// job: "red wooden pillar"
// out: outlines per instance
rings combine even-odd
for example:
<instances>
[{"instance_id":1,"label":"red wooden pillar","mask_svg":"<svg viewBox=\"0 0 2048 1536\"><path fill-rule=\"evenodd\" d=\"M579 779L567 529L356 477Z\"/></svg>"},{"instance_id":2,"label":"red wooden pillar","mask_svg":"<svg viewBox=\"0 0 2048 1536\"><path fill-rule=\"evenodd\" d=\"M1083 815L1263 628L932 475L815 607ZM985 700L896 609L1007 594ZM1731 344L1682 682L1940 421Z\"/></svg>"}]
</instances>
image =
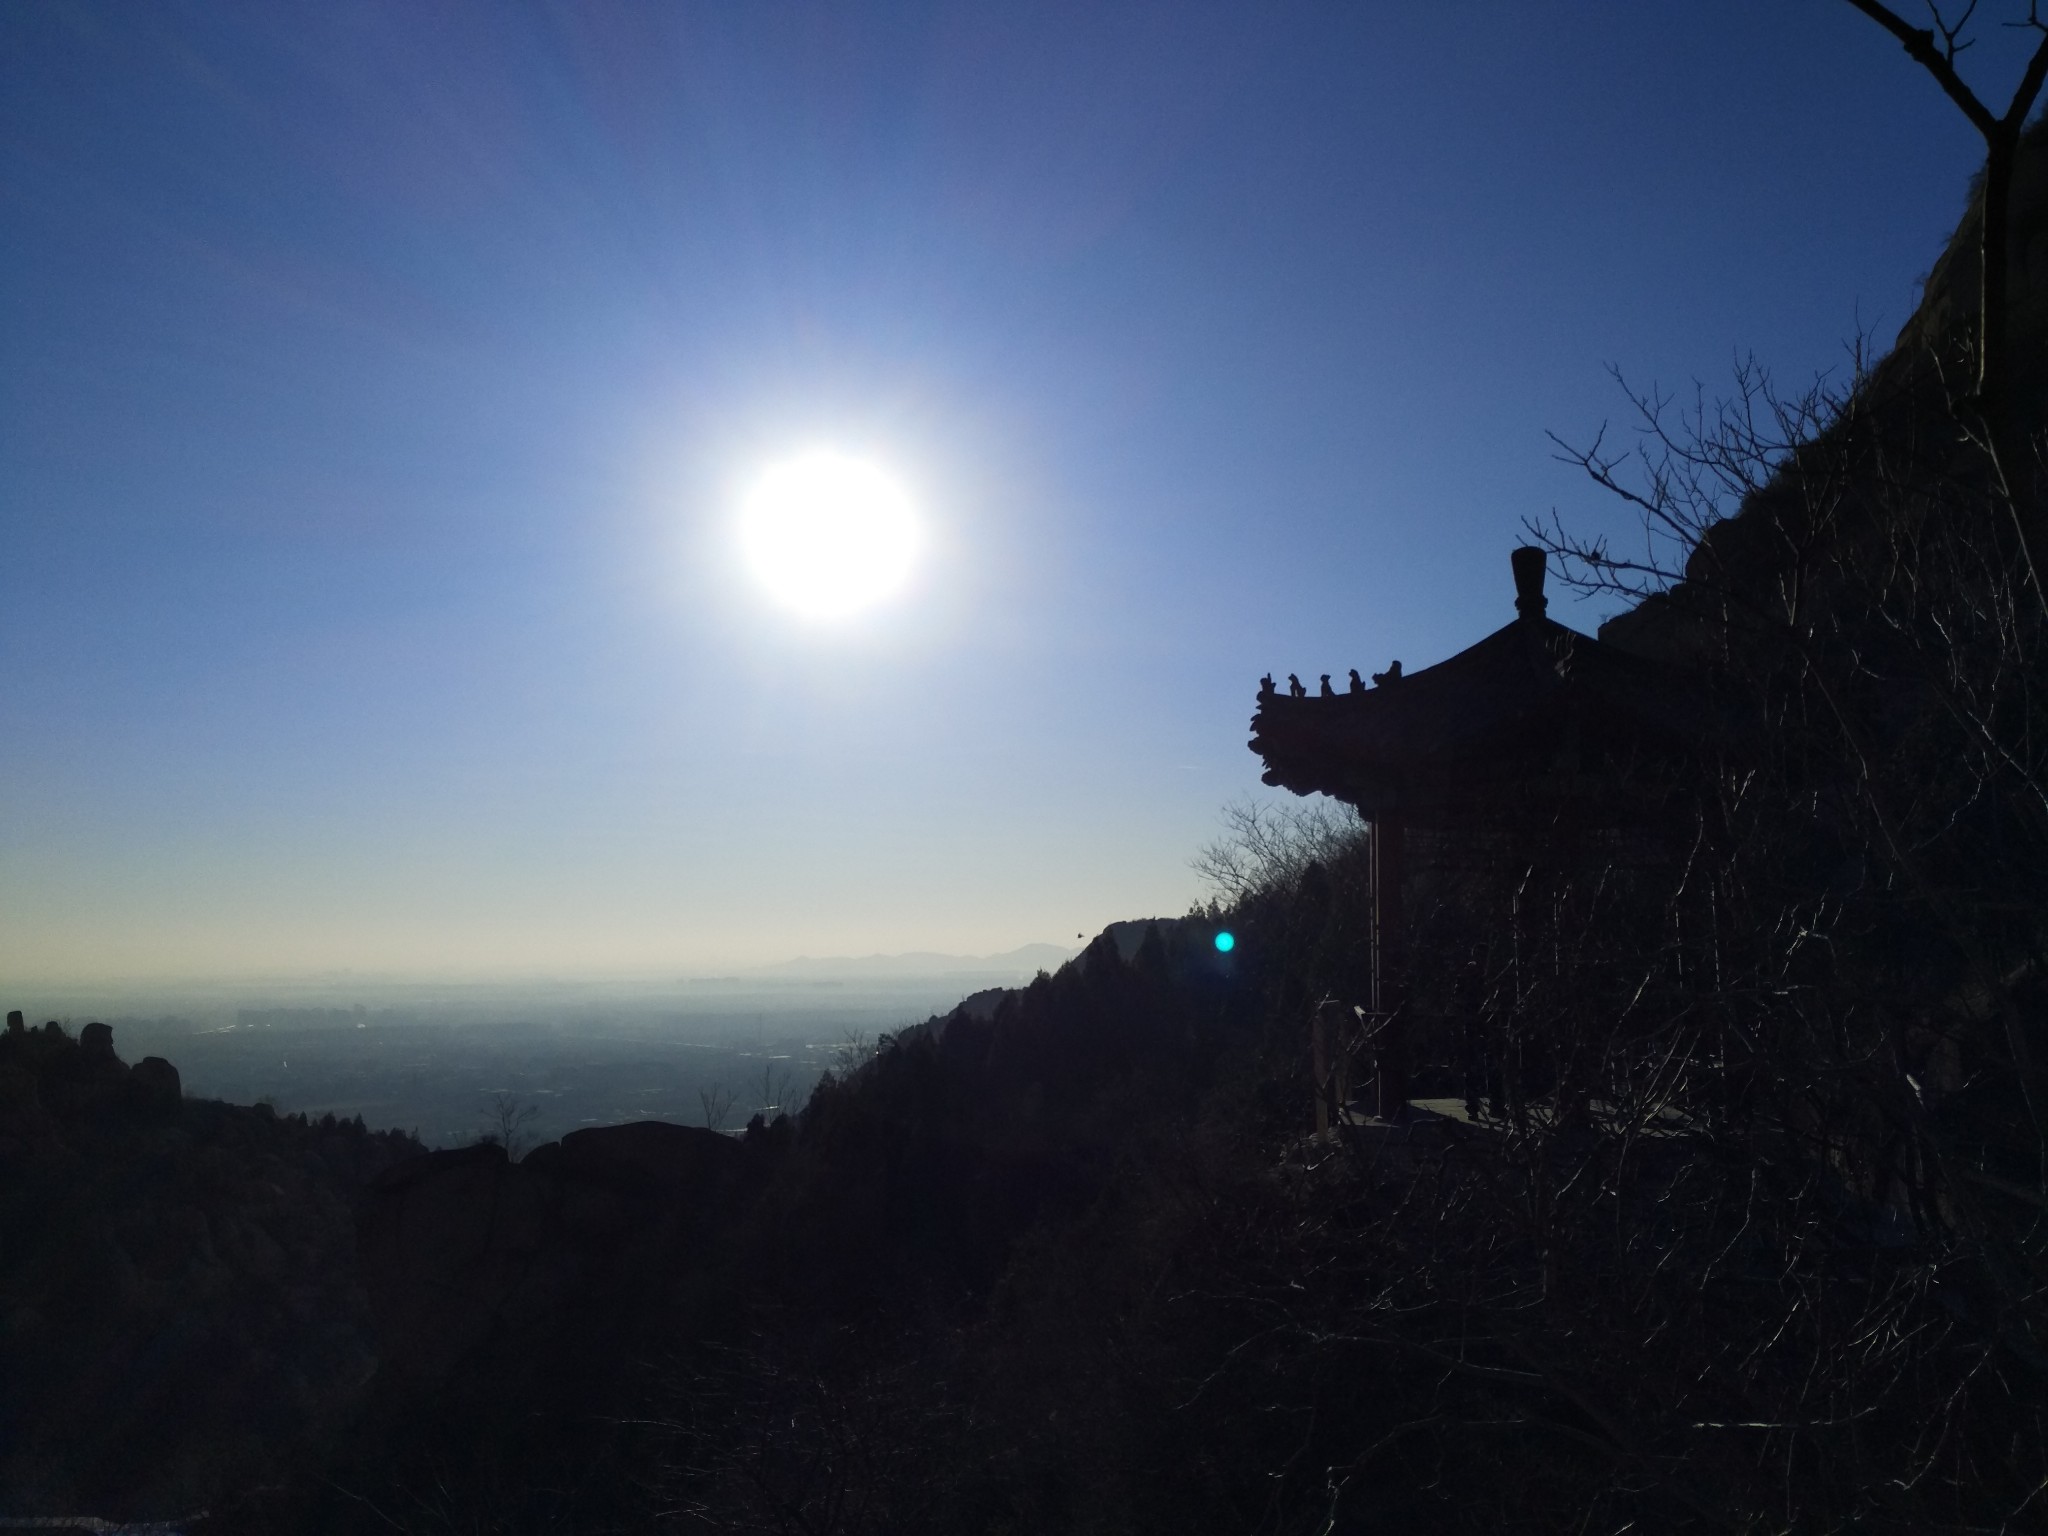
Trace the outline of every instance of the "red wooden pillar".
<instances>
[{"instance_id":1,"label":"red wooden pillar","mask_svg":"<svg viewBox=\"0 0 2048 1536\"><path fill-rule=\"evenodd\" d=\"M1382 816L1373 822L1371 844L1372 920L1372 1002L1377 1048L1376 1114L1384 1120L1404 1119L1410 1092L1410 1070L1405 1004L1405 922L1402 898L1405 863L1405 828L1398 818Z\"/></svg>"}]
</instances>

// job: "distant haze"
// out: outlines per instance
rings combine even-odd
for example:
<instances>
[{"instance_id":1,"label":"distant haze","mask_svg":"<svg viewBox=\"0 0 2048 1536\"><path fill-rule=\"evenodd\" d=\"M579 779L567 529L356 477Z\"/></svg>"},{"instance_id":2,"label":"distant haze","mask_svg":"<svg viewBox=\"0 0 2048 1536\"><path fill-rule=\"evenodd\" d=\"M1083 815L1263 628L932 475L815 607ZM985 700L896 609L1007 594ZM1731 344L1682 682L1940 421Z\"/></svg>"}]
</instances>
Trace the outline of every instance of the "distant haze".
<instances>
[{"instance_id":1,"label":"distant haze","mask_svg":"<svg viewBox=\"0 0 2048 1536\"><path fill-rule=\"evenodd\" d=\"M972 992L1027 983L1040 969L1054 970L1076 952L1068 947L1038 943L993 955L921 953L834 958L806 957L725 975L639 979L393 979L352 974L7 985L0 1006L23 1009L31 1021L112 1022L117 1053L129 1061L160 1054L175 1062L188 1092L242 1103L266 1098L283 1110L363 1116L370 1125L414 1130L436 1145L473 1140L496 1093L509 1093L536 1108L541 1139L584 1125L652 1117L695 1124L702 1116L698 1090L723 1087L746 1097L740 1122L774 1095L794 1108L845 1048L948 1010ZM767 1095L763 1075L781 1086Z\"/></svg>"},{"instance_id":2,"label":"distant haze","mask_svg":"<svg viewBox=\"0 0 2048 1536\"><path fill-rule=\"evenodd\" d=\"M1075 948L1049 944L1031 944L995 955L969 956L924 952L856 957L805 957L757 968L741 974L759 977L832 977L865 978L982 975L1031 975L1040 970L1054 970L1078 952Z\"/></svg>"},{"instance_id":3,"label":"distant haze","mask_svg":"<svg viewBox=\"0 0 2048 1536\"><path fill-rule=\"evenodd\" d=\"M923 952L842 957L802 957L724 972L563 976L505 975L391 975L346 970L297 974L79 979L0 977L0 1007L23 1010L32 1023L55 1017L75 1027L94 1019L128 1022L127 1044L138 1027L147 1040L262 1027L323 1028L424 1023L468 1029L539 1026L581 1034L616 1032L690 1037L730 1019L785 1021L773 1027L834 1039L841 1025L815 1023L828 1014L871 1033L943 1011L973 990L1026 984L1040 970L1054 971L1079 951L1073 946L1038 943L999 953L976 955Z\"/></svg>"}]
</instances>

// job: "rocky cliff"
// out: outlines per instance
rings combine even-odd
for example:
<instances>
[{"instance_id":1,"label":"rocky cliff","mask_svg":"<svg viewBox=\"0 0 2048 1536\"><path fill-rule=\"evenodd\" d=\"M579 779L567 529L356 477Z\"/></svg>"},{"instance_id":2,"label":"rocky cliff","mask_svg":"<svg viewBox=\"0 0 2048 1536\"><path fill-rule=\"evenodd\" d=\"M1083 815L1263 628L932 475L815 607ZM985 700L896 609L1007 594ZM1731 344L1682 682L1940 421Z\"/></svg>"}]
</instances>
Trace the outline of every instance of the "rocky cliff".
<instances>
[{"instance_id":1,"label":"rocky cliff","mask_svg":"<svg viewBox=\"0 0 2048 1536\"><path fill-rule=\"evenodd\" d=\"M1882 563L1919 518L1969 519L1989 550L2011 541L2010 517L1994 503L1967 400L1973 377L1969 349L1980 297L1981 189L1974 189L1966 212L1925 280L1920 301L1889 352L1871 361L1865 374L1827 401L1759 389L1702 434L1677 433L1680 456L1663 489L1680 488L1667 506L1695 537L1682 556L1682 580L1603 624L1601 638L1641 653L1689 661L1715 660L1731 628L1782 625L1799 605L1831 604L1844 616L1860 602L1847 571ZM2020 443L2048 427L2048 118L2042 118L2024 136L2015 169L2008 244L2011 405ZM2048 504L2048 469L2036 437L2005 470L2014 492L2037 510ZM1751 481L1755 487L1725 519L1714 520L1683 491L1692 476L1709 485Z\"/></svg>"}]
</instances>

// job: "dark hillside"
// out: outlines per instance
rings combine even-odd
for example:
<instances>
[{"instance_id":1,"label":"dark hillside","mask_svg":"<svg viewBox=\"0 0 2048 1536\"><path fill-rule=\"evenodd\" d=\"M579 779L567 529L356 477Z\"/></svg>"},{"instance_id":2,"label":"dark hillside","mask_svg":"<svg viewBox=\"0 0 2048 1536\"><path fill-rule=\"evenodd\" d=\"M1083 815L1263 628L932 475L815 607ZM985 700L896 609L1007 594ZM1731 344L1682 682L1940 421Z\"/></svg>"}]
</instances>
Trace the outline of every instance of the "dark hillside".
<instances>
[{"instance_id":1,"label":"dark hillside","mask_svg":"<svg viewBox=\"0 0 2048 1536\"><path fill-rule=\"evenodd\" d=\"M7 1516L89 1513L110 1518L164 1517L220 1505L260 1481L316 1459L357 1402L376 1365L367 1309L354 1264L353 1201L375 1172L420 1151L407 1136L182 1097L175 1068L154 1057L132 1067L119 1060L107 1025L88 1024L76 1040L54 1023L29 1031L15 1013L0 1040L0 1475Z\"/></svg>"},{"instance_id":2,"label":"dark hillside","mask_svg":"<svg viewBox=\"0 0 2048 1536\"><path fill-rule=\"evenodd\" d=\"M817 1415L909 1414L921 1428L886 1430L924 1494L949 1499L954 1457L971 1456L953 1412L953 1367L934 1364L982 1328L1028 1233L1046 1240L1098 1207L1144 1146L1181 1139L1210 1101L1258 1078L1255 991L1212 947L1213 924L1191 920L1133 926L1129 962L1110 933L1060 972L900 1032L842 1079L825 1081L800 1116L751 1125L738 1140L651 1123L580 1132L510 1165L494 1146L417 1158L378 1177L359 1208L363 1262L384 1351L374 1408L320 1513L293 1506L287 1524L326 1518L345 1530L364 1496L383 1508L435 1509L424 1490L461 1488L468 1507L596 1523L628 1516L656 1491L715 1510L722 1500L797 1499L807 1476L833 1484L872 1475L878 1427L855 1447L788 1446L778 1426ZM858 1460L786 1469L791 1488L756 1488L753 1457ZM886 1478L858 1495L898 1523L904 1490Z\"/></svg>"}]
</instances>

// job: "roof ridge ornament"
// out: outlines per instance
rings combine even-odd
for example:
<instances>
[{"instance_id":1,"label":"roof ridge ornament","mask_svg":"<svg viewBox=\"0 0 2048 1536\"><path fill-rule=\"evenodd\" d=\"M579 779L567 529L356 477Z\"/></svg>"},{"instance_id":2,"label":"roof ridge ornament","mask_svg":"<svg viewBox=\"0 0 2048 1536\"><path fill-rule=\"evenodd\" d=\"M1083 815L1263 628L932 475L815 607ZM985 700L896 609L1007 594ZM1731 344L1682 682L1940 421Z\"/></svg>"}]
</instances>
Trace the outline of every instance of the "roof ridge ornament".
<instances>
[{"instance_id":1,"label":"roof ridge ornament","mask_svg":"<svg viewBox=\"0 0 2048 1536\"><path fill-rule=\"evenodd\" d=\"M1546 550L1535 546L1521 546L1511 552L1511 565L1517 593L1516 606L1518 613L1525 619L1541 619L1547 610L1547 600L1544 593L1547 564Z\"/></svg>"},{"instance_id":2,"label":"roof ridge ornament","mask_svg":"<svg viewBox=\"0 0 2048 1536\"><path fill-rule=\"evenodd\" d=\"M1546 550L1528 546L1512 551L1520 615L1456 654L1406 675L1394 665L1370 677L1377 686L1334 702L1261 697L1249 746L1265 761L1262 782L1300 794L1326 793L1358 808L1368 819L1393 818L1437 830L1542 825L1566 813L1592 827L1661 824L1691 789L1703 748L1724 737L1726 728L1698 672L1601 643L1545 616ZM1290 673L1285 684L1298 696L1310 692Z\"/></svg>"}]
</instances>

